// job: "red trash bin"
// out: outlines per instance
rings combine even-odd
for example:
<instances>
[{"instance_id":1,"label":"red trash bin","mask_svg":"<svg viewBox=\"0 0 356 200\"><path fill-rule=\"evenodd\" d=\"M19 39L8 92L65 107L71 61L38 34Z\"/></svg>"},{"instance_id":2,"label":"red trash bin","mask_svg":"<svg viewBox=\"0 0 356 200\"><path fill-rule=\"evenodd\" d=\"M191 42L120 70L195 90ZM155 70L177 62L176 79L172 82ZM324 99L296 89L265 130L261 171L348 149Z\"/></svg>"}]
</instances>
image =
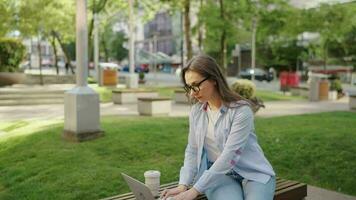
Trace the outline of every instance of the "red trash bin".
<instances>
[{"instance_id":1,"label":"red trash bin","mask_svg":"<svg viewBox=\"0 0 356 200\"><path fill-rule=\"evenodd\" d=\"M287 85L290 87L298 87L299 85L299 77L297 73L289 73L288 76Z\"/></svg>"},{"instance_id":2,"label":"red trash bin","mask_svg":"<svg viewBox=\"0 0 356 200\"><path fill-rule=\"evenodd\" d=\"M287 90L288 86L288 72L280 72L279 79L280 77L280 90L284 91Z\"/></svg>"}]
</instances>

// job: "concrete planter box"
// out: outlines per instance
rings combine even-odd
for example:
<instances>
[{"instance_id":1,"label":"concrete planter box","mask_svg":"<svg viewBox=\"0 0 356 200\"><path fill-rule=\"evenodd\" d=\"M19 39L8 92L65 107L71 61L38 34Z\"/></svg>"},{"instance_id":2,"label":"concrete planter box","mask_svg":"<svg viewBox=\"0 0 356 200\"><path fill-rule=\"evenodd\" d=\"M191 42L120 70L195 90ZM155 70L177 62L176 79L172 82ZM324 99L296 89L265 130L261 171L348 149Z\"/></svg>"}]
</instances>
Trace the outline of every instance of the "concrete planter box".
<instances>
[{"instance_id":1,"label":"concrete planter box","mask_svg":"<svg viewBox=\"0 0 356 200\"><path fill-rule=\"evenodd\" d=\"M338 95L337 91L329 91L328 95L328 99L330 100L334 100L333 101L338 99Z\"/></svg>"},{"instance_id":2,"label":"concrete planter box","mask_svg":"<svg viewBox=\"0 0 356 200\"><path fill-rule=\"evenodd\" d=\"M350 95L349 98L349 105L350 109L356 109L356 94L352 94L354 95Z\"/></svg>"},{"instance_id":3,"label":"concrete planter box","mask_svg":"<svg viewBox=\"0 0 356 200\"><path fill-rule=\"evenodd\" d=\"M74 84L76 83L76 79L75 75L47 75L43 74L42 77L43 84ZM23 84L32 85L40 84L41 82L41 76L38 74L26 74L26 78L23 82Z\"/></svg>"},{"instance_id":4,"label":"concrete planter box","mask_svg":"<svg viewBox=\"0 0 356 200\"><path fill-rule=\"evenodd\" d=\"M22 73L12 72L0 72L0 86L10 85L23 83L24 82L26 78L26 74Z\"/></svg>"},{"instance_id":5,"label":"concrete planter box","mask_svg":"<svg viewBox=\"0 0 356 200\"><path fill-rule=\"evenodd\" d=\"M309 94L309 88L307 87L292 87L291 89L290 87L291 94L294 96L302 96L308 98Z\"/></svg>"},{"instance_id":6,"label":"concrete planter box","mask_svg":"<svg viewBox=\"0 0 356 200\"><path fill-rule=\"evenodd\" d=\"M140 115L156 116L167 115L171 112L171 100L170 98L160 97L148 97L144 98L138 98L138 111Z\"/></svg>"},{"instance_id":7,"label":"concrete planter box","mask_svg":"<svg viewBox=\"0 0 356 200\"><path fill-rule=\"evenodd\" d=\"M174 99L175 103L180 103L187 104L189 103L188 99L186 95L186 92L183 90L175 90L174 93Z\"/></svg>"},{"instance_id":8,"label":"concrete planter box","mask_svg":"<svg viewBox=\"0 0 356 200\"><path fill-rule=\"evenodd\" d=\"M113 90L112 93L112 100L114 104L136 103L138 98L151 97L158 97L158 93L155 91L151 90L133 89L122 89L120 90Z\"/></svg>"}]
</instances>

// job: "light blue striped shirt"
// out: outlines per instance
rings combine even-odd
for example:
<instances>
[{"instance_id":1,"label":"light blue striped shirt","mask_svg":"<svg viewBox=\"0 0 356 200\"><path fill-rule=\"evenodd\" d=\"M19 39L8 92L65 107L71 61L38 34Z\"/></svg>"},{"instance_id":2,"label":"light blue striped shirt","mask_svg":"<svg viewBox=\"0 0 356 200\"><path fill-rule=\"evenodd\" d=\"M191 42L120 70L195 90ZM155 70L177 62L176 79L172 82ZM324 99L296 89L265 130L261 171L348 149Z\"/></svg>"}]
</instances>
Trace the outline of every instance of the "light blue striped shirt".
<instances>
[{"instance_id":1,"label":"light blue striped shirt","mask_svg":"<svg viewBox=\"0 0 356 200\"><path fill-rule=\"evenodd\" d=\"M214 187L218 184L219 176L224 175L233 170L246 179L263 183L267 183L271 176L275 176L272 166L265 157L262 150L257 141L257 137L255 133L254 122L254 115L247 102L243 100L231 103L228 107L223 105L220 109L220 112L214 127L214 133L218 147L222 152L210 169L203 171L199 169L202 159L204 143L208 127L207 104L197 103L192 107L189 118L189 130L188 143L185 152L184 164L180 172L180 177L179 184L190 185L195 182L194 186L199 192L203 193L208 189Z\"/></svg>"}]
</instances>

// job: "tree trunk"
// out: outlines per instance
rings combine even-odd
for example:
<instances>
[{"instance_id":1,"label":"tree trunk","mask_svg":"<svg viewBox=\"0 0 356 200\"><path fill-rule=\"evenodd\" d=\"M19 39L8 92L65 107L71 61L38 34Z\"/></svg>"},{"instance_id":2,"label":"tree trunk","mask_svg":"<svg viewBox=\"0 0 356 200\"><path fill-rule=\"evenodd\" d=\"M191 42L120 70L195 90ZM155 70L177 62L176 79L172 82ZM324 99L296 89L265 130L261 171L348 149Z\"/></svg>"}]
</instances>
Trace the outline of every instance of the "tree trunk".
<instances>
[{"instance_id":1,"label":"tree trunk","mask_svg":"<svg viewBox=\"0 0 356 200\"><path fill-rule=\"evenodd\" d=\"M53 49L54 55L54 65L56 69L56 74L59 75L58 59L57 51L56 46L56 40L54 31L51 31L52 38L51 40L51 44Z\"/></svg>"},{"instance_id":2,"label":"tree trunk","mask_svg":"<svg viewBox=\"0 0 356 200\"><path fill-rule=\"evenodd\" d=\"M102 45L104 52L104 56L105 62L108 62L109 60L109 54L108 56L109 52L109 51L106 45L105 39L104 36L101 40Z\"/></svg>"},{"instance_id":3,"label":"tree trunk","mask_svg":"<svg viewBox=\"0 0 356 200\"><path fill-rule=\"evenodd\" d=\"M72 66L70 61L71 61L69 54L69 53L65 47L64 44L61 39L58 33L56 31L54 35L55 36L58 42L59 43L62 50L65 56L65 63L66 61L65 65L69 67L71 70L72 74L75 74L73 67L74 66Z\"/></svg>"},{"instance_id":4,"label":"tree trunk","mask_svg":"<svg viewBox=\"0 0 356 200\"><path fill-rule=\"evenodd\" d=\"M95 6L95 0L94 1L94 7L92 12L92 16L93 16L89 23L88 38L88 60L89 58L88 62L95 60L93 58L94 55L93 54L93 42L91 38L92 38L92 34L94 25ZM89 69L88 70L89 72Z\"/></svg>"},{"instance_id":5,"label":"tree trunk","mask_svg":"<svg viewBox=\"0 0 356 200\"><path fill-rule=\"evenodd\" d=\"M94 25L94 17L92 17L92 18L89 23L88 38L88 45L89 55L88 53L89 58L89 62L92 61L93 61L93 40L91 39L92 37ZM96 4L96 0L94 0L94 4L92 12L93 15L92 16L94 16L94 14L98 14L99 13L105 8L107 1L108 0L101 0L97 3Z\"/></svg>"},{"instance_id":6,"label":"tree trunk","mask_svg":"<svg viewBox=\"0 0 356 200\"><path fill-rule=\"evenodd\" d=\"M221 68L224 74L226 71L226 50L227 46L226 37L226 32L225 28L223 28L220 39L220 63L219 63ZM219 0L220 6L220 16L223 22L225 21L225 14L223 0Z\"/></svg>"},{"instance_id":7,"label":"tree trunk","mask_svg":"<svg viewBox=\"0 0 356 200\"><path fill-rule=\"evenodd\" d=\"M327 68L328 56L328 40L326 40L324 44L324 72Z\"/></svg>"},{"instance_id":8,"label":"tree trunk","mask_svg":"<svg viewBox=\"0 0 356 200\"><path fill-rule=\"evenodd\" d=\"M39 65L40 75L40 85L43 85L44 84L43 80L42 71L42 61L41 48L41 44L40 35L38 34L37 50L38 50Z\"/></svg>"},{"instance_id":9,"label":"tree trunk","mask_svg":"<svg viewBox=\"0 0 356 200\"><path fill-rule=\"evenodd\" d=\"M200 20L198 26L198 43L199 51L202 52L203 50L202 41L203 43L203 28L202 23ZM200 8L198 9L202 10L203 4L203 0L200 0Z\"/></svg>"},{"instance_id":10,"label":"tree trunk","mask_svg":"<svg viewBox=\"0 0 356 200\"><path fill-rule=\"evenodd\" d=\"M33 46L33 41L31 36L30 41L31 48L30 46L30 51L29 62L30 60L29 65L29 69L31 70L32 69L32 65L33 61L32 60Z\"/></svg>"},{"instance_id":11,"label":"tree trunk","mask_svg":"<svg viewBox=\"0 0 356 200\"><path fill-rule=\"evenodd\" d=\"M185 36L186 42L187 54L187 58L189 61L192 57L192 45L191 41L190 26L190 16L189 18L190 10L190 0L185 0L184 3L184 24Z\"/></svg>"}]
</instances>

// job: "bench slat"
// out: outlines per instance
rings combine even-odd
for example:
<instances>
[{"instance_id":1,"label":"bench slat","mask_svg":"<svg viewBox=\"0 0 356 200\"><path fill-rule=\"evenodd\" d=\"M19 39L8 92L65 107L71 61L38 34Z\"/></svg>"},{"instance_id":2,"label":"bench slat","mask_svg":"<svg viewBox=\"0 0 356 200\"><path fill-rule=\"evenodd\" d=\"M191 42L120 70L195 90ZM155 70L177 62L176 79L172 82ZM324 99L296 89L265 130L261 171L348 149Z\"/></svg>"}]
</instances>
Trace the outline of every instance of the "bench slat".
<instances>
[{"instance_id":1,"label":"bench slat","mask_svg":"<svg viewBox=\"0 0 356 200\"><path fill-rule=\"evenodd\" d=\"M276 191L278 190L282 190L282 189L290 187L299 183L295 181L286 181L284 182L280 182L280 183L276 185Z\"/></svg>"},{"instance_id":2,"label":"bench slat","mask_svg":"<svg viewBox=\"0 0 356 200\"><path fill-rule=\"evenodd\" d=\"M300 183L296 181L292 181L279 178L277 178L276 181L276 187L274 200L301 200L305 197L307 196L307 185L303 183ZM123 194L110 197L103 199L104 200L135 200L134 195L131 193L127 193ZM170 183L164 184L160 186L160 192L161 192L165 189L175 188L178 184L178 182L172 182ZM205 200L207 199L205 195L201 194L194 200Z\"/></svg>"},{"instance_id":3,"label":"bench slat","mask_svg":"<svg viewBox=\"0 0 356 200\"><path fill-rule=\"evenodd\" d=\"M274 200L287 200L285 199L292 200L300 200L307 196L307 185L302 183L298 184L280 191L276 192Z\"/></svg>"}]
</instances>

